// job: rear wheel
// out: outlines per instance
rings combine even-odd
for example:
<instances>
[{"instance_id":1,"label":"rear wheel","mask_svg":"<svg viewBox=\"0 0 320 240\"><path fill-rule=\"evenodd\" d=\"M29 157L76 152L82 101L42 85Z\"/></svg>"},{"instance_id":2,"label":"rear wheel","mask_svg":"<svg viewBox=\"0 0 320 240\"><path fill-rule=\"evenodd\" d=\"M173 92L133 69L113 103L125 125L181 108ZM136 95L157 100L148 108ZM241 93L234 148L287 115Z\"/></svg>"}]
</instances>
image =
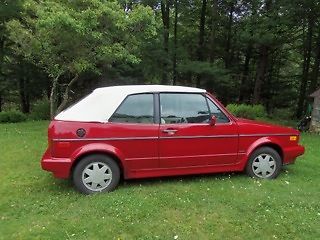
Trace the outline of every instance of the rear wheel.
<instances>
[{"instance_id":1,"label":"rear wheel","mask_svg":"<svg viewBox=\"0 0 320 240\"><path fill-rule=\"evenodd\" d=\"M273 179L277 177L280 173L282 166L282 161L280 156L279 153L272 148L268 147L261 147L254 151L251 155L246 167L246 171L249 176L257 178L268 179Z\"/></svg>"},{"instance_id":2,"label":"rear wheel","mask_svg":"<svg viewBox=\"0 0 320 240\"><path fill-rule=\"evenodd\" d=\"M74 185L78 191L85 194L89 194L101 192L109 192L115 189L119 183L120 177L120 171L119 167L115 161L111 158L105 155L99 154L94 154L88 156L84 158L78 163L74 169L73 174L73 179Z\"/></svg>"}]
</instances>

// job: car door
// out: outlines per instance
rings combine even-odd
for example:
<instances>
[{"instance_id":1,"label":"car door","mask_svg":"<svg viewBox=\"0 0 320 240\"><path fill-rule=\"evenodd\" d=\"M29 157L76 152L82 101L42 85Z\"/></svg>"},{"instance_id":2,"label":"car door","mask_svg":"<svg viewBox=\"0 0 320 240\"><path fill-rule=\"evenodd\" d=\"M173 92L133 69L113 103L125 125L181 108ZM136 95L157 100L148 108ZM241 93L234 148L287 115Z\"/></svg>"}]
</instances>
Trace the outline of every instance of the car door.
<instances>
[{"instance_id":1,"label":"car door","mask_svg":"<svg viewBox=\"0 0 320 240\"><path fill-rule=\"evenodd\" d=\"M127 96L109 120L110 124L106 124L105 130L105 135L109 137L108 144L110 144L120 151L125 161L127 171L138 171L144 169L151 169L159 167L158 152L158 140L159 124L156 119L154 113L155 113L154 106L154 94L150 93L142 93L140 94L134 94Z\"/></svg>"},{"instance_id":2,"label":"car door","mask_svg":"<svg viewBox=\"0 0 320 240\"><path fill-rule=\"evenodd\" d=\"M237 125L223 113L215 103L208 96L198 93L160 93L160 117L159 140L159 155L160 167L165 168L176 168L191 167L213 165L226 165L235 163L237 161L238 141ZM217 123L213 126L209 124L211 115L217 116Z\"/></svg>"}]
</instances>

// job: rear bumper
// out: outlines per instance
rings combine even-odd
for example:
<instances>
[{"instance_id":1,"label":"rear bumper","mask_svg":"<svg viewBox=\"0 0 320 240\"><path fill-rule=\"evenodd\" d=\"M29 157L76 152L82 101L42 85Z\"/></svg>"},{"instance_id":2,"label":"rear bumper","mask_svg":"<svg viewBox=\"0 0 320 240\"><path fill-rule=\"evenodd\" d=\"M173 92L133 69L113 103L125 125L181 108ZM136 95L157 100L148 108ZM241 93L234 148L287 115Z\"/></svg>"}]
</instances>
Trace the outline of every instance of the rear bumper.
<instances>
[{"instance_id":1,"label":"rear bumper","mask_svg":"<svg viewBox=\"0 0 320 240\"><path fill-rule=\"evenodd\" d=\"M62 178L64 179L69 178L70 174L71 166L72 166L72 162L70 159L64 158L52 158L48 150L47 150L43 156L41 161L41 165L42 169L53 173L53 175L57 178Z\"/></svg>"},{"instance_id":2,"label":"rear bumper","mask_svg":"<svg viewBox=\"0 0 320 240\"><path fill-rule=\"evenodd\" d=\"M296 158L299 156L304 154L305 150L305 148L303 146L299 145L291 147L289 147L284 149L284 155L283 164L285 165L294 163Z\"/></svg>"}]
</instances>

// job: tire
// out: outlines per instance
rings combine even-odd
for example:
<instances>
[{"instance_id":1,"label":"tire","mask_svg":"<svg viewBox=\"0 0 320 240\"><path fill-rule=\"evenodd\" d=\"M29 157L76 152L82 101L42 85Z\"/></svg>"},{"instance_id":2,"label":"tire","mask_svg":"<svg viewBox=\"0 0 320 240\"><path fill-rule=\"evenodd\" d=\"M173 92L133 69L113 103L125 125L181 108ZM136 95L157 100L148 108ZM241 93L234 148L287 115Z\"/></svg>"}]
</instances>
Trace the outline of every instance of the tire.
<instances>
[{"instance_id":1,"label":"tire","mask_svg":"<svg viewBox=\"0 0 320 240\"><path fill-rule=\"evenodd\" d=\"M280 173L282 168L282 160L278 152L272 148L268 147L261 147L254 151L251 155L247 163L246 170L246 172L250 177L264 179L273 179L277 177Z\"/></svg>"},{"instance_id":2,"label":"tire","mask_svg":"<svg viewBox=\"0 0 320 240\"><path fill-rule=\"evenodd\" d=\"M90 194L102 192L109 192L114 190L118 185L120 178L120 170L118 164L112 158L102 154L93 154L83 158L75 167L73 173L73 182L76 189L80 192L84 194Z\"/></svg>"}]
</instances>

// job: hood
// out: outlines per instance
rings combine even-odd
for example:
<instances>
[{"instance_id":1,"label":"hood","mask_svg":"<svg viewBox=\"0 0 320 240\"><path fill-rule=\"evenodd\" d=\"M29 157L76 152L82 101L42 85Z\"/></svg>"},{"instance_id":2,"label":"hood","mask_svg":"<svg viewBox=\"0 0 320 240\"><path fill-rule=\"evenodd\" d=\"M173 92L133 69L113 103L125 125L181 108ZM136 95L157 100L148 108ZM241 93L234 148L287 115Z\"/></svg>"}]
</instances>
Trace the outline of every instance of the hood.
<instances>
[{"instance_id":1,"label":"hood","mask_svg":"<svg viewBox=\"0 0 320 240\"><path fill-rule=\"evenodd\" d=\"M239 134L267 134L265 135L272 134L285 134L300 135L300 133L298 130L288 127L278 125L274 124L266 123L262 121L258 121L240 118L236 118L236 121L239 127Z\"/></svg>"}]
</instances>

